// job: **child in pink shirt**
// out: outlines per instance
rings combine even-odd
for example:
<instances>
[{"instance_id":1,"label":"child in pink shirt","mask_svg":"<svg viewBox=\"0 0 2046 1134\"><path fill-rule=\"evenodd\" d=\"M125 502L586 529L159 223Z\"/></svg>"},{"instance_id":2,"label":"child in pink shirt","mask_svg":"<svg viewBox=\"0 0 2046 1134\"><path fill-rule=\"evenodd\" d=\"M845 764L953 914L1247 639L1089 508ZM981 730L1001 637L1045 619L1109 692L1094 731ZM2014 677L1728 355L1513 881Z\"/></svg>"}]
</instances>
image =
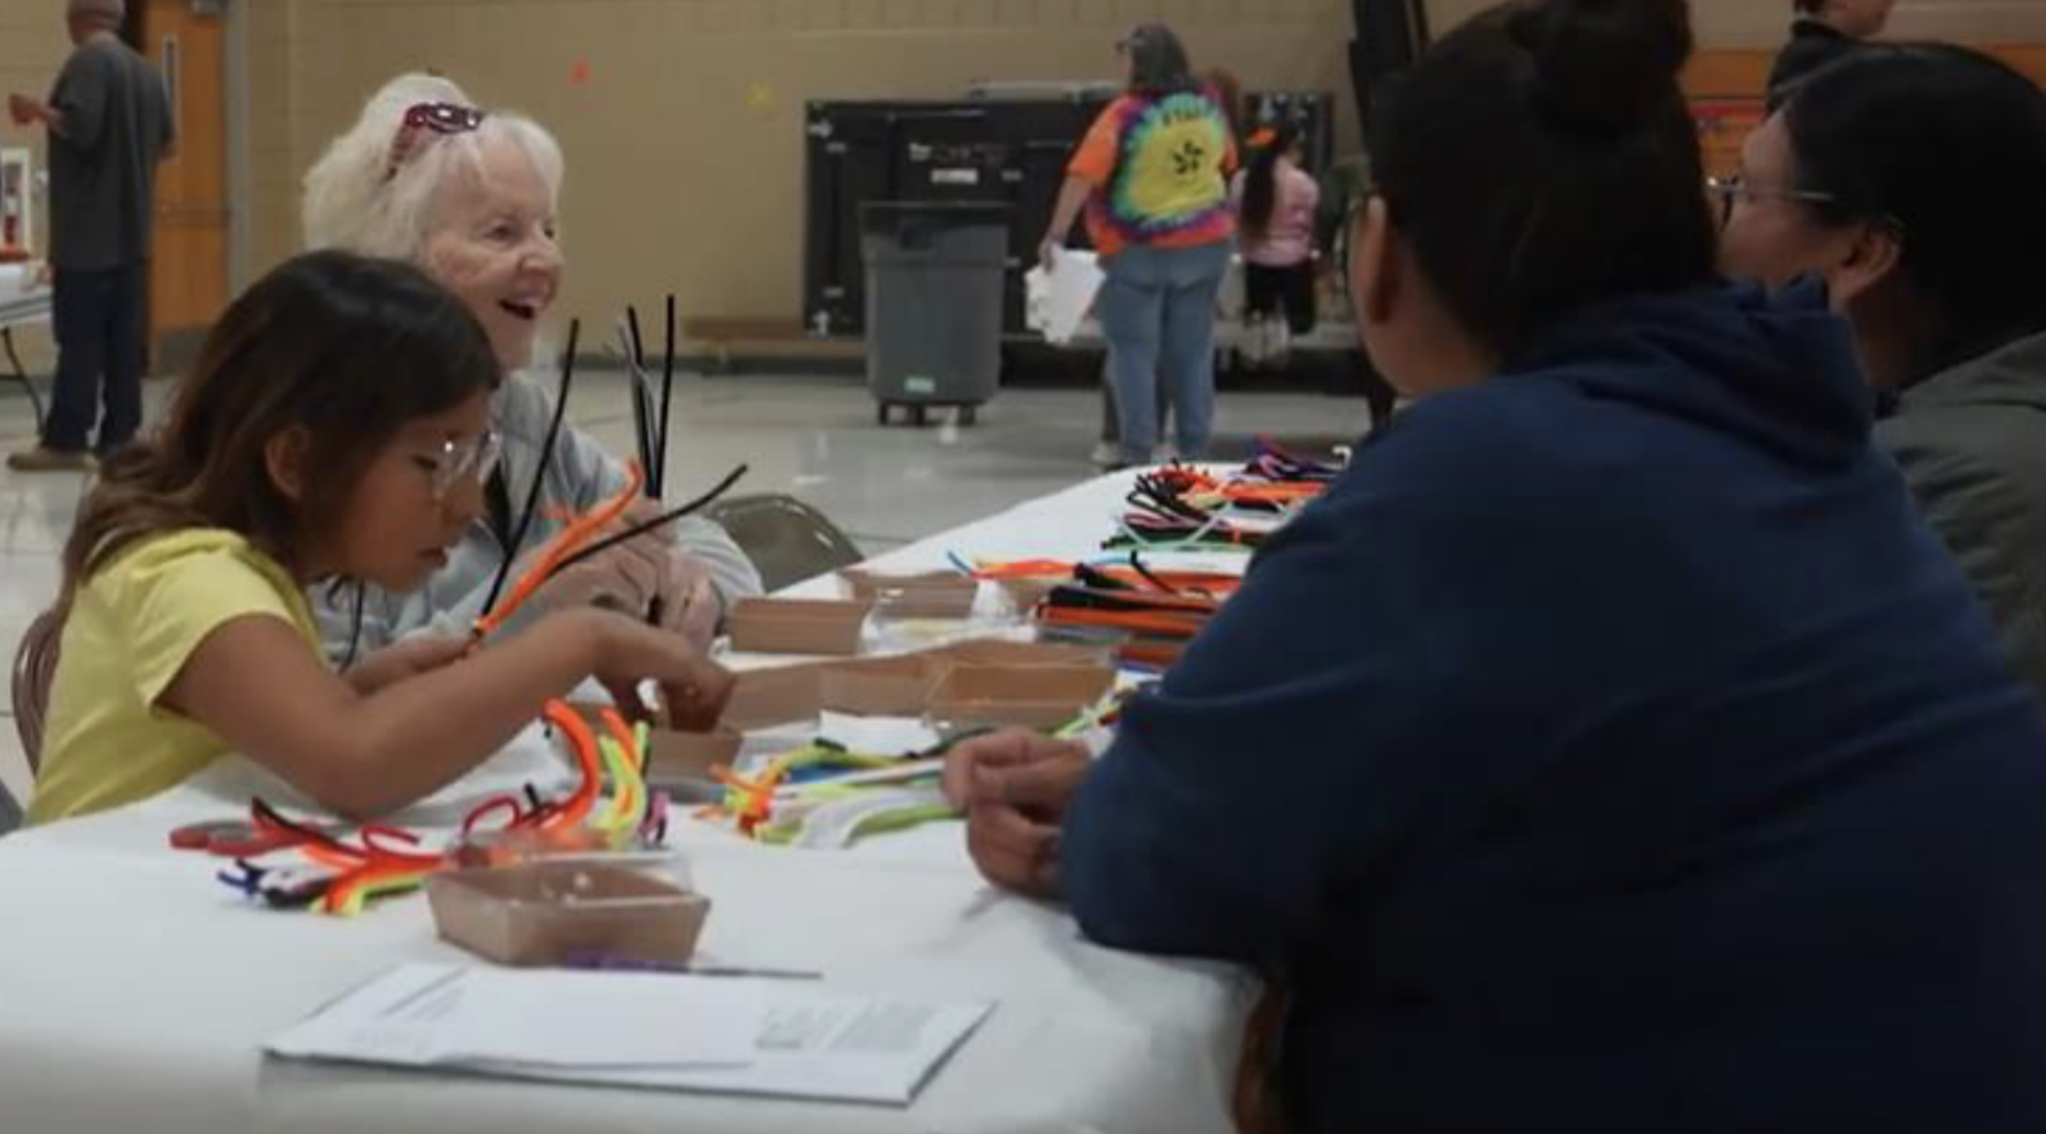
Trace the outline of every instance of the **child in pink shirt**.
<instances>
[{"instance_id":1,"label":"child in pink shirt","mask_svg":"<svg viewBox=\"0 0 2046 1134\"><path fill-rule=\"evenodd\" d=\"M1248 168L1236 178L1232 193L1238 213L1246 280L1246 313L1253 325L1254 356L1267 361L1285 353L1285 339L1311 333L1316 321L1315 229L1321 191L1316 180L1302 169L1303 149L1299 128L1287 122L1276 127L1255 151Z\"/></svg>"}]
</instances>

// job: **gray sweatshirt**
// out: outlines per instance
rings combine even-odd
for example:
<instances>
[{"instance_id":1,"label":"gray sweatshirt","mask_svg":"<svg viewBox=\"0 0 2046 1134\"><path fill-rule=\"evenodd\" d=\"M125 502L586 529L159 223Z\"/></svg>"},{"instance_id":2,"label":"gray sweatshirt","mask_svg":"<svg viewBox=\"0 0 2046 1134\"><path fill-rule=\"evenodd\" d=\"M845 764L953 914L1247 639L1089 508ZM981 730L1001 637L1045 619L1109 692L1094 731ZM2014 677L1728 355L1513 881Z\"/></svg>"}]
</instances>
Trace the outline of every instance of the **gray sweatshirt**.
<instances>
[{"instance_id":1,"label":"gray sweatshirt","mask_svg":"<svg viewBox=\"0 0 2046 1134\"><path fill-rule=\"evenodd\" d=\"M1895 457L1931 526L1937 530L1997 624L2017 672L2046 694L2046 334L2019 341L1912 386L1902 394L1896 414L1878 424L1875 438Z\"/></svg>"},{"instance_id":2,"label":"gray sweatshirt","mask_svg":"<svg viewBox=\"0 0 2046 1134\"><path fill-rule=\"evenodd\" d=\"M507 551L486 518L479 518L449 555L449 563L417 591L399 596L370 585L363 586L359 636L355 632L356 587L318 585L311 596L330 658L338 663L349 655L352 639L357 658L416 633L464 634L480 614L499 565L547 542L564 524L549 513L583 513L624 489L626 469L583 432L566 425L557 441L530 531L521 547ZM515 511L525 503L553 411L552 398L533 378L520 373L507 381L492 401L492 424L503 440L501 464ZM668 527L675 546L706 565L722 603L762 593L761 579L754 566L720 526L693 516ZM506 628L516 632L533 614L523 611Z\"/></svg>"}]
</instances>

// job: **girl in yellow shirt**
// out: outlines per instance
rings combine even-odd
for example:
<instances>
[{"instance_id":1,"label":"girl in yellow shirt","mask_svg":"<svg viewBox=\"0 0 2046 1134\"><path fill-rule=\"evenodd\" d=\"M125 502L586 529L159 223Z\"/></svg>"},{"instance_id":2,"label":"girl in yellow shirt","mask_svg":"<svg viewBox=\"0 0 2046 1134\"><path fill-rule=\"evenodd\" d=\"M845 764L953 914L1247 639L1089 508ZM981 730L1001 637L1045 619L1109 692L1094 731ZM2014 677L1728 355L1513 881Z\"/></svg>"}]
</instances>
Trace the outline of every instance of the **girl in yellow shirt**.
<instances>
[{"instance_id":1,"label":"girl in yellow shirt","mask_svg":"<svg viewBox=\"0 0 2046 1134\"><path fill-rule=\"evenodd\" d=\"M30 820L53 821L137 801L176 785L228 750L243 753L331 810L359 819L401 807L439 789L497 751L540 713L544 703L594 676L638 710L637 684L649 679L686 698L717 697L730 678L685 641L620 615L590 609L553 614L506 642L469 654L465 639L413 641L386 650L341 675L325 665L304 591L326 579L360 579L397 592L420 586L483 508L481 482L496 459L487 406L501 375L485 333L464 305L411 266L323 251L283 264L232 306L211 335L160 436L108 463L64 551L64 630L45 736L45 760Z\"/></svg>"}]
</instances>

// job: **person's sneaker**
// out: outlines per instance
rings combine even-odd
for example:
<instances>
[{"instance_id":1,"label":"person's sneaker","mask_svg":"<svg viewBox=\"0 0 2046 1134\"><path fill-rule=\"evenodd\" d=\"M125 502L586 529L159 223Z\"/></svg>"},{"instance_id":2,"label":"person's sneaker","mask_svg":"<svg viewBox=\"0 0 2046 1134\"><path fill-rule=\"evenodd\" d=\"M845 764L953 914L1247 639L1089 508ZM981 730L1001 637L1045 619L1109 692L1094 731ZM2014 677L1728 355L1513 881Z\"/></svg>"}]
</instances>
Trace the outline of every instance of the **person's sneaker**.
<instances>
[{"instance_id":1,"label":"person's sneaker","mask_svg":"<svg viewBox=\"0 0 2046 1134\"><path fill-rule=\"evenodd\" d=\"M90 453L82 450L77 451L59 450L39 446L32 450L13 453L8 457L7 465L10 470L23 473L92 472L96 467L96 461Z\"/></svg>"},{"instance_id":2,"label":"person's sneaker","mask_svg":"<svg viewBox=\"0 0 2046 1134\"><path fill-rule=\"evenodd\" d=\"M1104 471L1113 471L1123 464L1119 444L1108 441L1098 441L1091 452L1091 463Z\"/></svg>"}]
</instances>

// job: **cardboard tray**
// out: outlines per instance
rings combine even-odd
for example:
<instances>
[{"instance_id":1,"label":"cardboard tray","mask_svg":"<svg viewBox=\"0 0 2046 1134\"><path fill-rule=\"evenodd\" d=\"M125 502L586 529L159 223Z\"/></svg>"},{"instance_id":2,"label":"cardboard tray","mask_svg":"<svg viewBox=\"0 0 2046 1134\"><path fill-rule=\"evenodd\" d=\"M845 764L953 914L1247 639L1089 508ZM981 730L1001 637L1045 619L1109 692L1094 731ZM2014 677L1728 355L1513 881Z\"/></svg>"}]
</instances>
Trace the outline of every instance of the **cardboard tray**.
<instances>
[{"instance_id":1,"label":"cardboard tray","mask_svg":"<svg viewBox=\"0 0 2046 1134\"><path fill-rule=\"evenodd\" d=\"M815 720L826 710L869 716L924 717L942 681L954 669L962 665L1017 670L1041 668L1108 667L1113 662L1114 647L989 639L964 642L926 651L883 658L851 659L740 672L722 724L741 732Z\"/></svg>"},{"instance_id":2,"label":"cardboard tray","mask_svg":"<svg viewBox=\"0 0 2046 1134\"><path fill-rule=\"evenodd\" d=\"M693 954L709 912L709 899L639 870L573 859L536 861L505 867L449 871L430 876L426 888L439 936L494 962L523 967L561 965L590 955L616 961L685 965Z\"/></svg>"},{"instance_id":3,"label":"cardboard tray","mask_svg":"<svg viewBox=\"0 0 2046 1134\"><path fill-rule=\"evenodd\" d=\"M727 706L722 723L725 727L746 732L817 719L821 706L821 682L829 664L806 664L744 671L739 673L736 688Z\"/></svg>"},{"instance_id":4,"label":"cardboard tray","mask_svg":"<svg viewBox=\"0 0 2046 1134\"><path fill-rule=\"evenodd\" d=\"M741 652L841 656L857 655L860 649L864 623L873 606L871 602L747 598L738 601L728 621L732 647Z\"/></svg>"},{"instance_id":5,"label":"cardboard tray","mask_svg":"<svg viewBox=\"0 0 2046 1134\"><path fill-rule=\"evenodd\" d=\"M1017 641L1002 639L983 639L958 643L938 649L933 653L956 664L1020 668L1086 666L1111 666L1114 660L1114 643L1102 645L1039 641Z\"/></svg>"},{"instance_id":6,"label":"cardboard tray","mask_svg":"<svg viewBox=\"0 0 2046 1134\"><path fill-rule=\"evenodd\" d=\"M937 572L893 575L848 568L840 573L856 600L872 603L877 614L890 618L965 619L971 616L979 590L978 580L957 572Z\"/></svg>"},{"instance_id":7,"label":"cardboard tray","mask_svg":"<svg viewBox=\"0 0 2046 1134\"><path fill-rule=\"evenodd\" d=\"M953 726L992 727L1018 726L1050 731L1065 726L1106 695L1114 686L1117 672L1110 666L1030 666L958 665L951 669L933 692L927 714L933 719Z\"/></svg>"},{"instance_id":8,"label":"cardboard tray","mask_svg":"<svg viewBox=\"0 0 2046 1134\"><path fill-rule=\"evenodd\" d=\"M826 666L820 674L818 709L864 716L893 717L922 717L935 687L952 665L948 659L929 653L858 661Z\"/></svg>"}]
</instances>

